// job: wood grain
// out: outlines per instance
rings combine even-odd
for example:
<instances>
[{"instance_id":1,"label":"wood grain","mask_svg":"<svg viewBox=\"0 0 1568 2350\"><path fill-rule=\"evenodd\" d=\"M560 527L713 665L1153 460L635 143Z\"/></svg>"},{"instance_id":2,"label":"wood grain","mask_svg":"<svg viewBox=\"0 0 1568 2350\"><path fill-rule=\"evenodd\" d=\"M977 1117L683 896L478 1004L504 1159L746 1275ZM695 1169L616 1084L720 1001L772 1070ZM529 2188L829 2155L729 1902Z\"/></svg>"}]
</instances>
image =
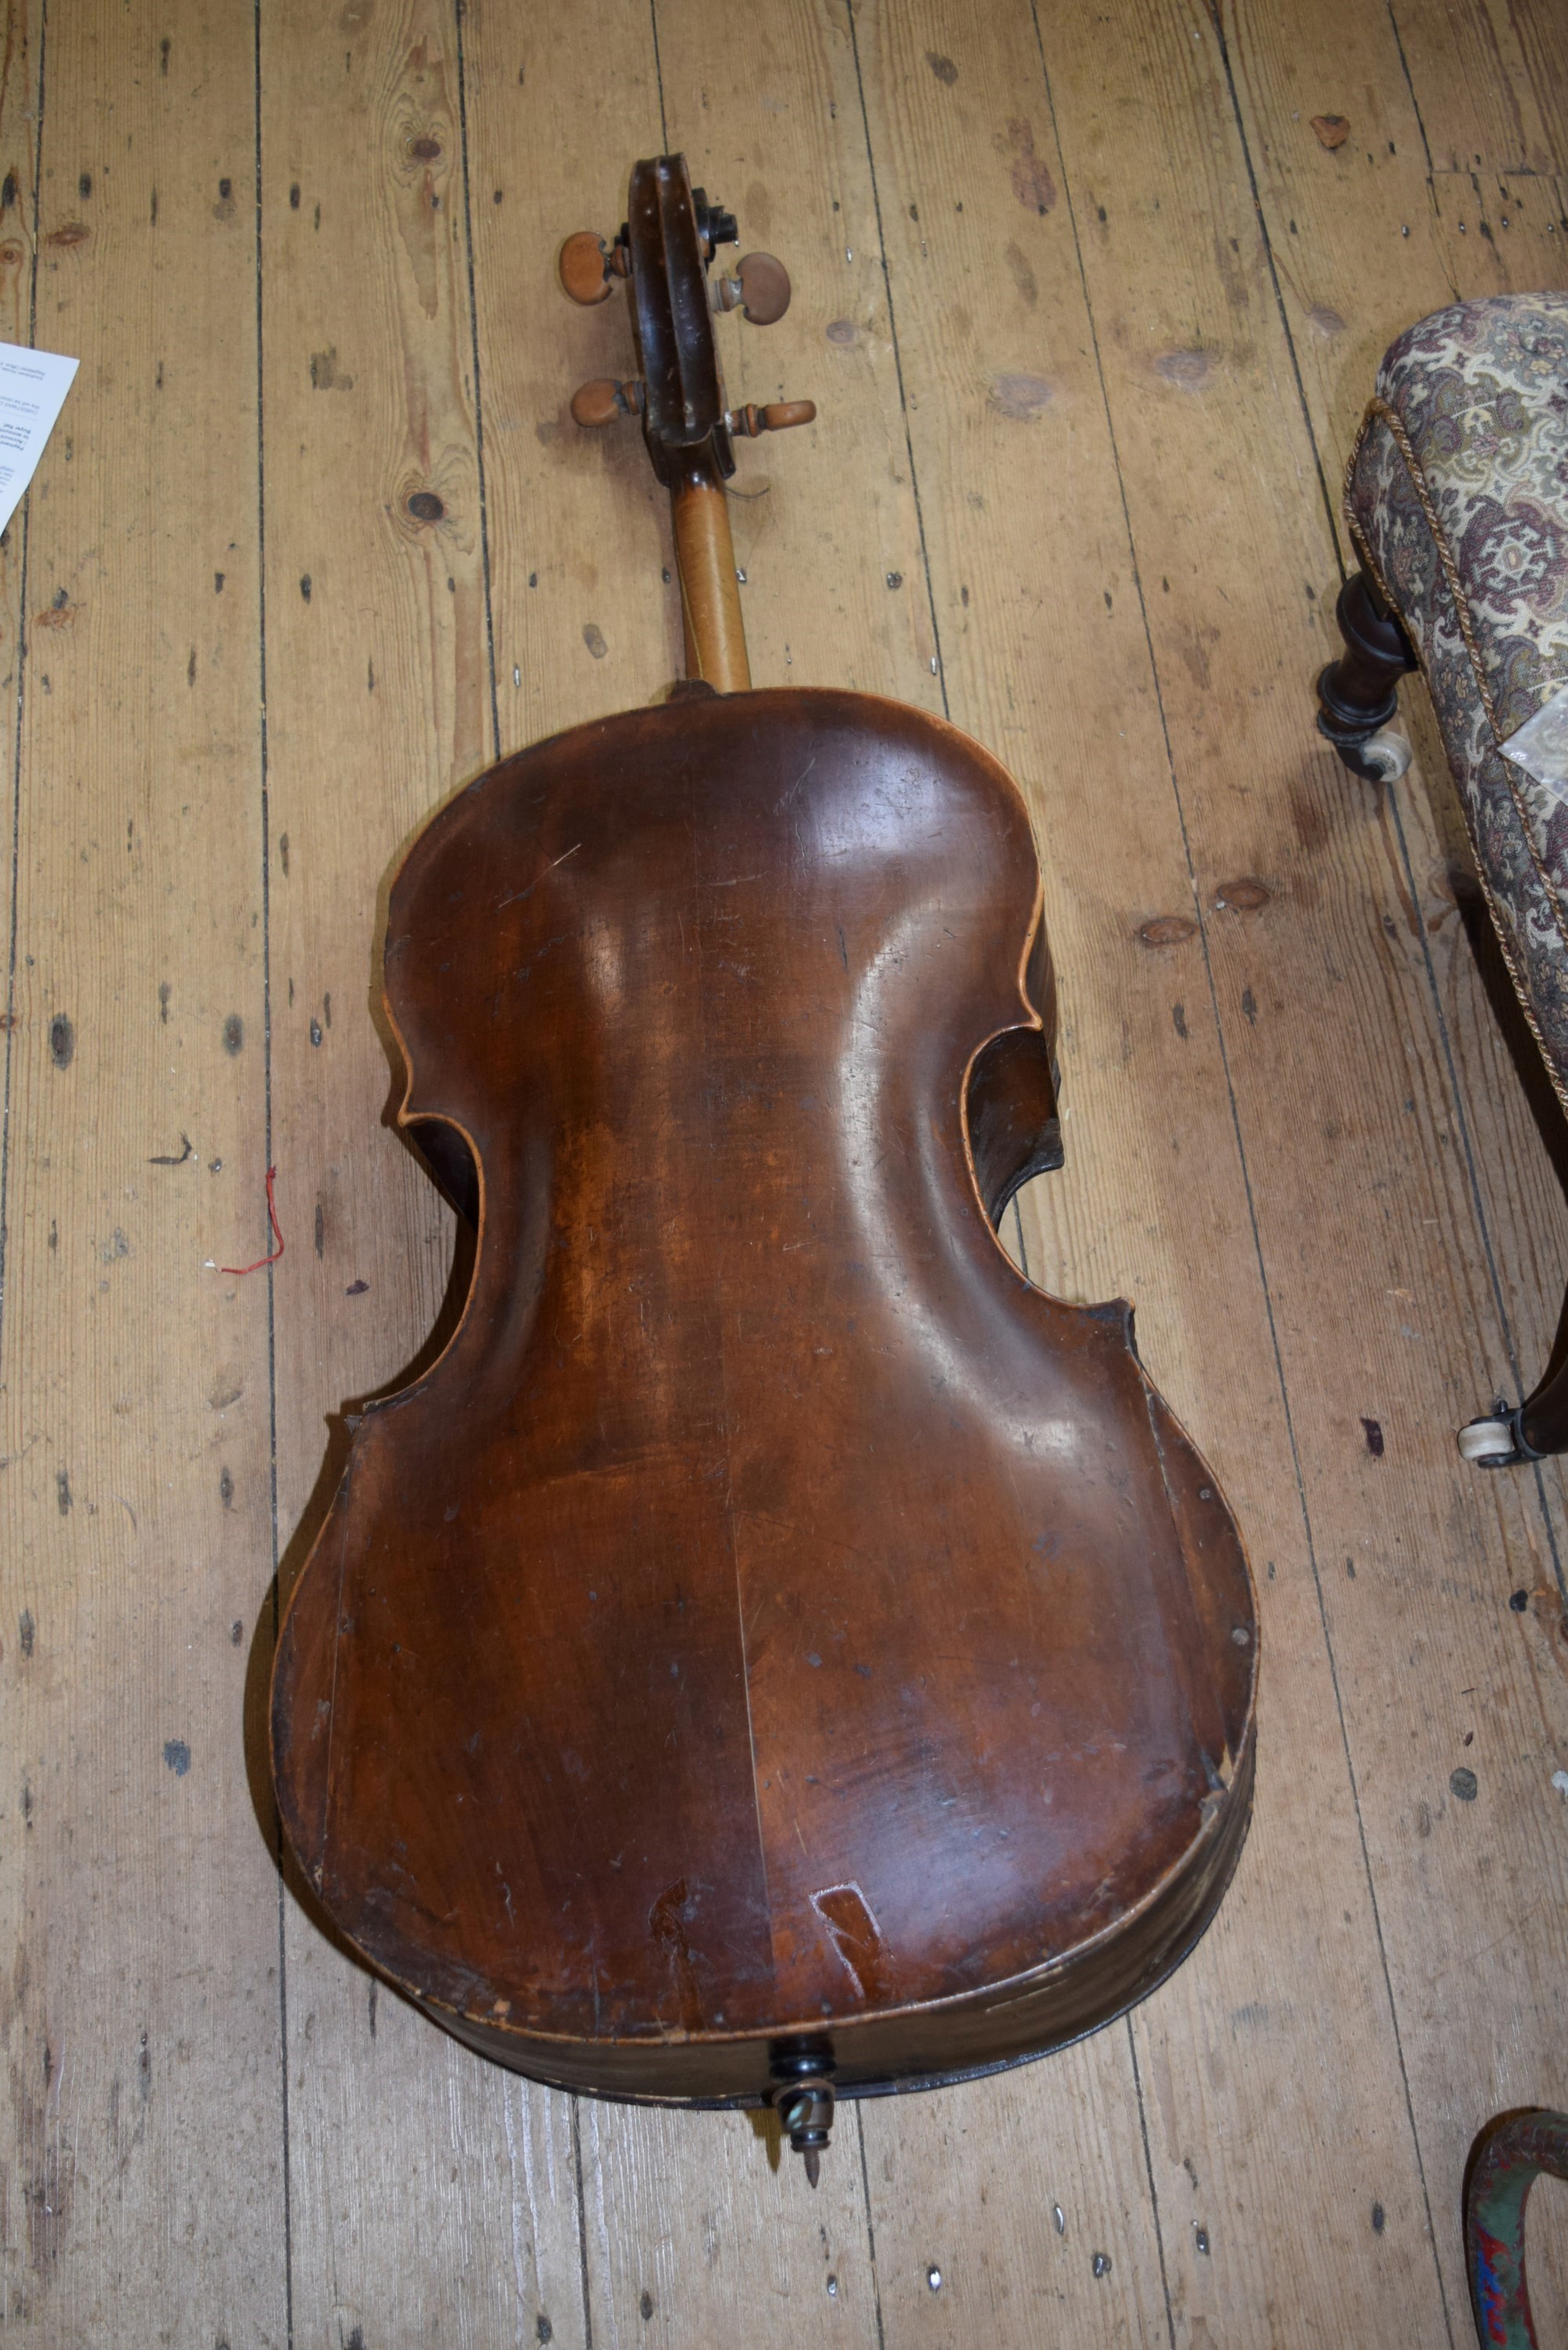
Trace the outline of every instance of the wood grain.
<instances>
[{"instance_id":1,"label":"wood grain","mask_svg":"<svg viewBox=\"0 0 1568 2350\"><path fill-rule=\"evenodd\" d=\"M0 63L0 182L5 200L0 206L0 338L22 345L28 341L34 291L34 249L37 191L35 145L39 76L32 9L17 4L6 16L6 42ZM26 516L20 512L0 537L0 643L4 648L4 690L10 693L16 686L22 653L21 598ZM6 887L0 908L0 947L9 990L14 971L14 892ZM5 803L13 837L18 816L16 761L13 746ZM4 1204L0 1201L0 1258L4 1252ZM8 879L14 863L14 845L5 855ZM7 1027L3 1042L8 1053L14 1031ZM8 993L7 1010L16 1010Z\"/></svg>"},{"instance_id":2,"label":"wood grain","mask_svg":"<svg viewBox=\"0 0 1568 2350\"><path fill-rule=\"evenodd\" d=\"M1554 2077L1559 1985L1520 1942L1499 1953L1466 2019L1461 2067L1440 2010L1463 1996L1465 1953L1492 1947L1501 1918L1528 1916L1558 1866L1542 1747L1552 1754L1565 1725L1560 1691L1542 1683L1507 1586L1533 1582L1533 1497L1468 1482L1451 1452L1452 1399L1465 1355L1496 1310L1451 1234L1475 1212L1429 1008L1423 942L1411 913L1386 807L1347 801L1332 763L1297 745L1293 716L1262 682L1312 672L1316 614L1287 592L1235 616L1226 583L1197 578L1203 546L1223 533L1231 577L1311 582L1328 552L1320 507L1308 498L1237 513L1229 490L1239 459L1310 481L1312 457L1293 400L1273 399L1250 360L1274 306L1256 244L1247 250L1251 192L1225 120L1227 91L1207 32L1173 53L1150 27L1118 51L1124 71L1056 83L1066 161L1088 210L1106 203L1109 220L1084 246L1131 514L1145 578L1189 578L1184 611L1149 596L1150 630L1199 889L1211 905L1237 869L1266 876L1274 892L1259 925L1216 921L1210 951L1321 1598L1431 2210L1451 2209L1476 2109L1507 2103L1524 2068ZM1395 1085L1369 1082L1386 1052L1362 1063L1320 1048L1343 994L1351 1034L1428 1035L1425 1049L1401 1048ZM1139 171L1103 176L1116 109L1136 104L1162 126ZM1514 1825L1506 1856L1477 1846L1486 1824L1449 1785L1462 1755ZM1162 352L1187 346L1203 356L1189 394L1148 429ZM1301 1247L1303 1161L1285 1134L1314 1135L1312 1269ZM1197 184L1220 234L1182 235L1185 200ZM1463 2313L1455 2239L1438 2230L1449 2310ZM1193 655L1241 685L1240 702L1202 690ZM1422 1996L1434 1973L1436 1917L1446 1952L1440 2004ZM1428 1695L1411 1706L1407 1674L1429 1659ZM1189 485L1178 503L1164 489L1175 467ZM1256 1019L1227 1013L1251 990ZM1243 275L1223 260L1235 236Z\"/></svg>"},{"instance_id":3,"label":"wood grain","mask_svg":"<svg viewBox=\"0 0 1568 2350\"><path fill-rule=\"evenodd\" d=\"M628 371L620 301L575 310L552 282L561 236L618 225L628 164L670 141L793 273L794 305L774 328L722 324L732 399L815 398L815 426L743 449L732 509L754 674L948 700L1032 790L1062 984L1066 1168L1037 1186L1021 1225L1033 1274L1072 1295L1134 1295L1148 1362L1218 1465L1252 1538L1265 1614L1261 1789L1251 1851L1210 1941L1136 2023L1038 2068L848 2116L815 2201L742 2119L582 2108L485 2071L339 1957L287 1897L294 2338L339 2343L725 2340L1220 2342L1465 2339L1456 2188L1468 2136L1494 2105L1561 2097L1562 1483L1460 1476L1450 1428L1541 1346L1568 1252L1568 1211L1483 966L1435 737L1412 696L1420 774L1380 801L1313 744L1308 691L1338 572L1325 504L1381 349L1404 323L1460 293L1562 280L1561 187L1563 127L1551 9L1259 9L1141 5L1081 17L1027 8L784 6L762 19L599 0L547 25L518 0L477 0L450 7L263 8L260 63L264 436L257 438L254 19L178 6L157 26L92 0L48 26L12 0L0 92L0 155L21 200L0 213L0 334L23 340L40 71L45 237L36 338L85 362L31 501L5 1211L3 1646L9 2098L0 2127L5 2321L30 2343L287 2339L276 1882L245 1778L244 1684L265 1668L272 1555L265 1275L223 1284L201 1267L263 1254L268 945L274 1143L288 1252L275 1271L278 1515L287 1578L343 1408L414 1357L440 1311L452 1225L384 1122L394 1072L372 1018L379 886L415 822L494 751L656 695L682 667L666 510L630 429L577 434L565 403L584 378ZM14 665L20 524L0 549L0 678ZM259 455L265 492L267 838L262 837ZM1542 2192L1531 2221L1549 2276L1563 2273L1564 2219ZM1353 133L1325 151L1310 117L1333 110Z\"/></svg>"},{"instance_id":4,"label":"wood grain","mask_svg":"<svg viewBox=\"0 0 1568 2350\"><path fill-rule=\"evenodd\" d=\"M1406 77L1418 109L1432 166L1437 171L1550 173L1568 169L1568 40L1561 10L1549 0L1401 0L1390 16L1396 22Z\"/></svg>"},{"instance_id":5,"label":"wood grain","mask_svg":"<svg viewBox=\"0 0 1568 2350\"><path fill-rule=\"evenodd\" d=\"M500 693L508 743L651 696L683 669L666 499L652 480L636 431L577 433L564 418L573 383L599 370L625 373L630 335L619 294L593 313L572 312L551 282L551 264L562 228L587 220L611 234L624 212L626 171L633 155L656 152L664 140L651 23L628 24L619 8L584 9L544 34L529 9L487 7L470 26L479 331L494 529L493 554ZM757 2258L781 2228L775 2180L748 2125L711 2116L694 2120L699 2144L672 2137L667 2117L592 2104L584 2108L585 2241L596 2338L641 2334L644 2290L662 2328L692 2326L717 2299L732 2312L749 2292ZM831 2311L815 2242L802 2246L799 2291ZM560 181L519 167L534 143L562 140ZM587 116L576 99L612 50L618 68ZM839 2262L846 2310L870 2297L850 2290L854 2251ZM561 216L562 187L576 187L571 222ZM632 2279L642 2245L659 2252Z\"/></svg>"},{"instance_id":6,"label":"wood grain","mask_svg":"<svg viewBox=\"0 0 1568 2350\"><path fill-rule=\"evenodd\" d=\"M1025 94L1049 127L1050 98L1026 16L1007 47L998 19L952 9L878 18L890 93L877 123L886 219L898 224L892 276L918 461L952 448L984 505L942 501L929 537L954 711L983 734L1008 728L1007 754L1032 781L1054 885L1047 918L1063 964L1067 1166L1035 1186L1023 1220L1034 1277L1136 1296L1145 1359L1175 1387L1238 1510L1263 1572L1265 1722L1277 1764L1334 1702L1296 1501L1264 1294L1253 1275L1215 1293L1210 1265L1234 1260L1250 1215L1216 1026L1241 991L1210 993L1203 963L1221 951L1212 932L1268 919L1272 905L1218 910L1215 890L1196 891L1158 720L1170 697L1140 608L1137 506L1129 548L1112 440L1094 355L1097 320L1085 311L1075 225L1099 209L1065 152L1033 130ZM1397 2196L1407 2224L1395 2241L1415 2340L1438 2318L1420 2240L1420 2190L1412 2151L1376 2126L1400 2089L1391 2018L1359 1956L1373 1926L1348 1773L1317 1770L1311 1792L1272 1773L1267 1738L1260 1756L1269 1793L1236 1893L1197 1959L1136 2019L1167 2279L1178 2323L1217 2317L1262 2337L1270 2307L1289 2301L1303 2324L1328 2323L1320 2293L1354 2310L1373 2282L1324 2283L1299 2230L1303 2202L1351 2248L1376 2196ZM1259 2124L1246 2077L1212 2060L1239 2029L1274 2040L1295 2077L1311 2078L1314 2051L1354 2013L1360 2079L1334 2084L1334 2106L1306 2136L1325 2153L1260 2210L1258 2180L1220 2150L1250 2144ZM1151 109L1149 82L1046 42L1058 120L1092 136L1096 102ZM1051 176L1054 203L1034 218L1019 203L1013 166L1026 141ZM1334 2146L1376 2146L1379 2175L1355 2210ZM961 276L972 294L973 335L961 337L929 290ZM1160 261L1188 299L1213 299L1188 259L1167 247ZM1213 133L1161 122L1179 172ZM1332 1878L1300 1887L1294 1856L1309 1838ZM1006 493L1019 467L1041 485L1026 520ZM997 389L1033 365L1033 414ZM1107 867L1101 847L1106 802L1118 811L1118 853ZM1203 456L1189 444L1174 466L1195 494ZM1323 1940L1323 1911L1360 1918L1360 1929ZM1034 631L1057 650L1054 676L1030 661ZM1160 234L1147 197L1128 234ZM1088 673L1105 681L1087 701L1069 683ZM957 67L951 83L927 68L927 52ZM1042 529L1040 507L1057 483L1060 506ZM1143 359L1158 397L1159 347ZM1238 852L1232 872L1271 870Z\"/></svg>"},{"instance_id":7,"label":"wood grain","mask_svg":"<svg viewBox=\"0 0 1568 2350\"><path fill-rule=\"evenodd\" d=\"M753 15L715 54L710 13L694 0L661 0L659 47L669 138L689 154L693 173L738 214L743 248L762 242L785 255L794 293L786 317L763 329L732 316L718 328L730 403L808 397L819 409L815 425L739 451L731 510L754 683L851 685L940 709L935 643L924 586L919 529L882 265L877 202L848 17L805 0Z\"/></svg>"},{"instance_id":8,"label":"wood grain","mask_svg":"<svg viewBox=\"0 0 1568 2350\"><path fill-rule=\"evenodd\" d=\"M786 257L794 290L789 317L763 335L732 325L726 359L732 399L801 393L818 400L819 423L776 451L742 451L737 489L749 490L765 457L774 487L735 515L754 675L761 681L817 682L846 664L867 689L935 701L937 645L887 275L866 88L850 17L831 6L753 18L721 61L712 55L701 11L660 7L660 48L670 128L712 187L739 186L742 242L768 238ZM1044 2260L1051 2294L1064 2322L1096 2329L1107 2320L1137 2339L1162 2307L1157 2246L1139 2141L1130 2054L1111 2036L1026 2072L957 2091L958 2116L942 2098L876 2102L855 2117L870 2184L885 2325L941 2339L996 2301L1000 2279L981 2239L972 2262L947 2260L945 2286L933 2294L925 2278L957 2245L940 2230L947 2211L972 2208L981 2183L969 2165L992 2143L1070 2147L1075 2223L1099 2232L1075 2262L1050 2258L1052 2239L1027 2230L1028 2259L1000 2292L1031 2300ZM800 595L799 559L831 582L828 602ZM1107 2275L1094 2275L1095 2251L1115 2261Z\"/></svg>"},{"instance_id":9,"label":"wood grain","mask_svg":"<svg viewBox=\"0 0 1568 2350\"><path fill-rule=\"evenodd\" d=\"M1226 15L1229 77L1257 174L1272 261L1335 526L1347 559L1338 507L1340 477L1382 349L1412 319L1469 296L1563 284L1568 277L1568 240L1559 227L1556 183L1525 181L1517 192L1471 174L1428 175L1418 119L1399 68L1397 45L1386 16L1330 2L1282 39L1276 14L1239 5ZM1517 1395L1532 1386L1552 1341L1568 1256L1568 1211L1552 1156L1562 1123L1542 1097L1538 1051L1524 1027L1483 915L1463 822L1423 688L1407 686L1402 702L1418 754L1417 768L1388 810L1426 942L1438 1022L1434 1041L1459 1074L1455 1139L1474 1170L1484 1243L1496 1272L1498 1347L1482 1381ZM1363 97L1345 146L1326 153L1311 134L1305 113L1336 71ZM1561 1527L1562 1472L1553 1466L1542 1479Z\"/></svg>"},{"instance_id":10,"label":"wood grain","mask_svg":"<svg viewBox=\"0 0 1568 2350\"><path fill-rule=\"evenodd\" d=\"M270 10L262 20L261 195L274 1104L280 1201L295 1243L277 1274L278 1484L286 1582L314 1529L312 1496L336 1481L337 1414L411 1360L437 1317L452 1253L451 1216L389 1123L402 1080L379 1026L379 891L403 837L493 751L456 34L451 11L412 0L403 7ZM514 2340L544 2314L569 2343L582 2324L570 2111L483 2066L375 1990L291 1898L287 1909L293 2317L297 2338L434 2339ZM426 2257L409 2257L414 2210Z\"/></svg>"},{"instance_id":11,"label":"wood grain","mask_svg":"<svg viewBox=\"0 0 1568 2350\"><path fill-rule=\"evenodd\" d=\"M50 28L54 99L41 110L36 338L82 364L30 496L5 1189L4 1612L7 1935L5 2319L35 2342L286 2337L276 1872L253 1804L243 1732L251 1644L265 1593L272 1509L265 1281L247 1289L206 1268L262 1253L265 1076L258 733L253 88L249 57L218 11L172 8L156 37L117 11ZM17 184L5 209L5 335L28 339L26 245L37 26L11 9L1 145ZM13 665L19 521L9 533Z\"/></svg>"},{"instance_id":12,"label":"wood grain","mask_svg":"<svg viewBox=\"0 0 1568 2350\"><path fill-rule=\"evenodd\" d=\"M512 750L578 722L650 701L684 671L679 596L673 579L668 498L654 480L635 423L586 432L571 423L566 404L579 381L631 373L632 342L624 286L593 310L566 300L555 273L562 235L586 224L611 239L624 217L630 161L659 151L662 133L652 21L613 0L593 0L547 26L518 0L472 10L464 28L477 333L491 532L489 554L502 750Z\"/></svg>"},{"instance_id":13,"label":"wood grain","mask_svg":"<svg viewBox=\"0 0 1568 2350\"><path fill-rule=\"evenodd\" d=\"M853 2116L838 2124L815 2195L770 2116L738 2114L679 2115L627 2109L585 2099L581 2102L586 2264L595 2344L627 2350L649 2342L677 2350L692 2342L824 2343L881 2350L883 2336Z\"/></svg>"}]
</instances>

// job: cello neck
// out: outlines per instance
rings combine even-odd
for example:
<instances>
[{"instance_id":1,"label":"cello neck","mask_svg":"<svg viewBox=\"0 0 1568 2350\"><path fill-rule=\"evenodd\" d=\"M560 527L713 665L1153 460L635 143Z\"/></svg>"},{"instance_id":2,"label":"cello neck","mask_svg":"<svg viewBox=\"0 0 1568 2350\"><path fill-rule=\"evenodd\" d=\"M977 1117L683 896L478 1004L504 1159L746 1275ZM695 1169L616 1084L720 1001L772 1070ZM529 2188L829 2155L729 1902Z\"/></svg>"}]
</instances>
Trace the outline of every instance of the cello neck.
<instances>
[{"instance_id":1,"label":"cello neck","mask_svg":"<svg viewBox=\"0 0 1568 2350\"><path fill-rule=\"evenodd\" d=\"M639 161L631 173L627 220L612 247L593 231L580 231L565 240L558 260L563 289L583 307L596 307L628 280L639 374L625 382L597 378L579 387L569 406L576 423L596 429L637 415L656 477L670 490L689 678L729 694L751 685L724 484L734 469L734 440L812 423L816 408L807 400L728 408L713 330L713 316L736 309L753 326L766 327L785 315L791 296L787 271L772 255L753 252L711 283L709 274L717 248L738 242L734 218L692 186L684 159L679 155Z\"/></svg>"},{"instance_id":2,"label":"cello neck","mask_svg":"<svg viewBox=\"0 0 1568 2350\"><path fill-rule=\"evenodd\" d=\"M705 447L688 452L671 492L677 567L680 588L688 678L710 682L721 694L748 690L751 681L725 490L718 469Z\"/></svg>"}]
</instances>

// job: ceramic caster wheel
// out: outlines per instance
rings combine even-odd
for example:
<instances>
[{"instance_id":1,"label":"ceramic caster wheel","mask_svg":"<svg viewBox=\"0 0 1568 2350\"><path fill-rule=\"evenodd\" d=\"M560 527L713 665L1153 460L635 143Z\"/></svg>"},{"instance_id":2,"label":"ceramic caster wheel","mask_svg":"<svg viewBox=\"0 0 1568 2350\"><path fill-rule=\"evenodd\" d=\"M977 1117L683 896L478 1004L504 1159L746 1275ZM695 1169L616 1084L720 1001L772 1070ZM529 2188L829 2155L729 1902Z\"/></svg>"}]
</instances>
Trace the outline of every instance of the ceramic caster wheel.
<instances>
[{"instance_id":1,"label":"ceramic caster wheel","mask_svg":"<svg viewBox=\"0 0 1568 2350\"><path fill-rule=\"evenodd\" d=\"M1394 728L1384 728L1373 734L1358 748L1361 771L1368 780L1390 784L1404 776L1411 764L1411 747L1406 736Z\"/></svg>"},{"instance_id":2,"label":"ceramic caster wheel","mask_svg":"<svg viewBox=\"0 0 1568 2350\"><path fill-rule=\"evenodd\" d=\"M1460 1457L1474 1465L1490 1466L1508 1465L1519 1458L1513 1430L1506 1419L1493 1417L1473 1420L1458 1432L1457 1442Z\"/></svg>"}]
</instances>

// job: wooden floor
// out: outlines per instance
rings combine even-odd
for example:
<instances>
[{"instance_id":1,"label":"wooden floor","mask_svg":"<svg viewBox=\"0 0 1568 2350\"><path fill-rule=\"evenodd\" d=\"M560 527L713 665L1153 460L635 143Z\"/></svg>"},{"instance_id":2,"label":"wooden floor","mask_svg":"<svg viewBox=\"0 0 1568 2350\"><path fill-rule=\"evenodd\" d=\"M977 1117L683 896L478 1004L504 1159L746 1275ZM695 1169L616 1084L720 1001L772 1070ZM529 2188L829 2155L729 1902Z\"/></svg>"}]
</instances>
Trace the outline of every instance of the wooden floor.
<instances>
[{"instance_id":1,"label":"wooden floor","mask_svg":"<svg viewBox=\"0 0 1568 2350\"><path fill-rule=\"evenodd\" d=\"M1470 2338L1457 2210L1469 2140L1494 2108L1568 2102L1563 1477L1463 1470L1452 1429L1542 1363L1568 1267L1567 1144L1500 988L1424 697L1409 697L1418 764L1388 793L1351 781L1311 727L1345 552L1336 481L1381 349L1401 326L1459 296L1567 282L1568 28L1556 0L791 0L732 11L691 0L9 0L0 104L0 337L80 356L80 376L0 567L6 817L0 1748L2 2332L31 2345L1464 2345ZM579 434L565 406L580 380L628 367L622 311L572 309L552 279L562 234L618 223L630 161L670 147L793 272L794 307L774 330L725 326L732 395L815 399L817 426L743 452L732 513L757 681L849 683L949 711L1020 775L1036 819L1063 1003L1067 1167L1032 1191L1013 1232L1033 1277L1075 1298L1134 1297L1143 1354L1230 1492L1260 1584L1263 1688L1256 1820L1234 1888L1197 1956L1136 2014L1070 2053L982 2085L847 2110L816 2194L747 2116L658 2116L557 2095L486 2069L328 1946L279 1884L259 1714L275 1614L341 1459L344 1411L418 1355L447 1290L451 1222L389 1125L401 1082L377 996L385 884L422 816L502 749L659 693L680 667L666 515L633 433ZM1567 2339L1568 2217L1543 2189L1534 2220L1545 2335ZM218 1274L265 1254L268 1164L287 1251L269 1274Z\"/></svg>"}]
</instances>

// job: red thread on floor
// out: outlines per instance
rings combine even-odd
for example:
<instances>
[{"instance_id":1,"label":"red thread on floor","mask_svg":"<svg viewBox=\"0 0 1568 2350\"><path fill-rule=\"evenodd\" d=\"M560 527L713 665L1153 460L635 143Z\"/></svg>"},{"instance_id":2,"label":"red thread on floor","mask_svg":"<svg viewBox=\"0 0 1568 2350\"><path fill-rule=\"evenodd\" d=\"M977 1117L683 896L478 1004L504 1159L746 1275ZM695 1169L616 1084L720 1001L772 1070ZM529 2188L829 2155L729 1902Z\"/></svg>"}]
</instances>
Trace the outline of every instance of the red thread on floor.
<instances>
[{"instance_id":1,"label":"red thread on floor","mask_svg":"<svg viewBox=\"0 0 1568 2350\"><path fill-rule=\"evenodd\" d=\"M269 1168L266 1173L265 1187L268 1215L276 1247L270 1254L244 1268L223 1266L217 1268L223 1274L241 1277L275 1263L284 1254L285 1243L276 1215L275 1198L275 1168Z\"/></svg>"}]
</instances>

